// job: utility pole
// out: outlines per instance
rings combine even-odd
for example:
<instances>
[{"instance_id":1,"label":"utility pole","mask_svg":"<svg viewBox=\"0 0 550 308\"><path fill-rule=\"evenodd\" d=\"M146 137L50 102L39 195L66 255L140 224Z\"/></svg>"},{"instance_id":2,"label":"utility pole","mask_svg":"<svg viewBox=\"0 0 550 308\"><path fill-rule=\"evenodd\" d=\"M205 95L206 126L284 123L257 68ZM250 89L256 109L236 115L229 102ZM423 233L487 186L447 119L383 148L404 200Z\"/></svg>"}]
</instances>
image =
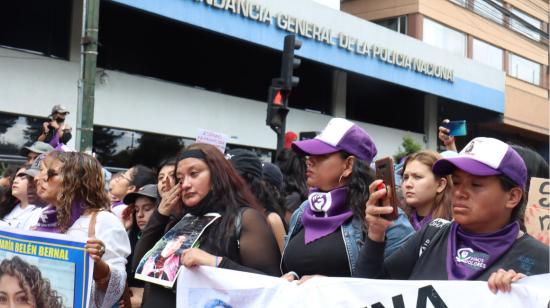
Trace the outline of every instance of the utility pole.
<instances>
[{"instance_id":1,"label":"utility pole","mask_svg":"<svg viewBox=\"0 0 550 308\"><path fill-rule=\"evenodd\" d=\"M84 0L83 9L83 21L81 43L81 73L78 85L77 127L76 132L76 149L81 152L92 154L93 135L95 88L96 66L98 50L98 42L99 10L100 0Z\"/></svg>"}]
</instances>

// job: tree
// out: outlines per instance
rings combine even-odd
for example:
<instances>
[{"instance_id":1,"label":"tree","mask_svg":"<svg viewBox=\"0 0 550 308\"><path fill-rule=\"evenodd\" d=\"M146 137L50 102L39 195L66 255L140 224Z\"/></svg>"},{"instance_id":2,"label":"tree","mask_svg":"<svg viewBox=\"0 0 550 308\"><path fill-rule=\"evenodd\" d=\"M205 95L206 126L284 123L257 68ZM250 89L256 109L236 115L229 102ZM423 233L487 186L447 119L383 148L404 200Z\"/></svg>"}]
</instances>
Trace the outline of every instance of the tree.
<instances>
[{"instance_id":1,"label":"tree","mask_svg":"<svg viewBox=\"0 0 550 308\"><path fill-rule=\"evenodd\" d=\"M402 147L399 147L397 153L393 155L394 160L397 164L398 163L405 157L421 150L422 146L414 141L410 136L404 136L403 138Z\"/></svg>"}]
</instances>

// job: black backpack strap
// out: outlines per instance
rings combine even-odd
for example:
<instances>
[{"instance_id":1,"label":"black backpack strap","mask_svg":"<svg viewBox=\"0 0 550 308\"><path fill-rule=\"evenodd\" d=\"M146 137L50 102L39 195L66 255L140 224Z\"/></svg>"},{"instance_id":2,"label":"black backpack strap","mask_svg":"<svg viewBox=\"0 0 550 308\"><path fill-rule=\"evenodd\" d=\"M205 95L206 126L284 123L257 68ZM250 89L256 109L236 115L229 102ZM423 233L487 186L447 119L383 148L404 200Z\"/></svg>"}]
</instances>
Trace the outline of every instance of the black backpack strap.
<instances>
[{"instance_id":1,"label":"black backpack strap","mask_svg":"<svg viewBox=\"0 0 550 308\"><path fill-rule=\"evenodd\" d=\"M422 243L419 252L419 257L421 257L423 253L434 240L437 236L441 236L444 232L440 232L445 229L445 227L451 223L449 220L438 218L431 221L426 227L423 234L422 239Z\"/></svg>"},{"instance_id":2,"label":"black backpack strap","mask_svg":"<svg viewBox=\"0 0 550 308\"><path fill-rule=\"evenodd\" d=\"M237 246L240 250L240 237L242 229L242 215L246 207L241 207L238 209L238 213L236 218L235 219L235 234L237 242Z\"/></svg>"}]
</instances>

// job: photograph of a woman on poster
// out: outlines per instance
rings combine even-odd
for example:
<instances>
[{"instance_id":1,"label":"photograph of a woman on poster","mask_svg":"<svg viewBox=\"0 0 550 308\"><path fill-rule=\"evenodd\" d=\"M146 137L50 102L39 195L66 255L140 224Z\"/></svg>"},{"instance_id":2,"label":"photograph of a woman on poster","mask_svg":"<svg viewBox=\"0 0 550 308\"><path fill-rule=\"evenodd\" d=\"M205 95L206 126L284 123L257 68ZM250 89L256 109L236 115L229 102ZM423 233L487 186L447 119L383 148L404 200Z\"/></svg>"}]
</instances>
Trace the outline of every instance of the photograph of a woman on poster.
<instances>
[{"instance_id":1,"label":"photograph of a woman on poster","mask_svg":"<svg viewBox=\"0 0 550 308\"><path fill-rule=\"evenodd\" d=\"M182 246L187 238L187 235L180 235L175 237L170 241L166 245L159 254L155 254L148 259L144 265L142 274L148 276L165 280L173 281L174 280L179 268L179 260L182 250L183 252Z\"/></svg>"},{"instance_id":2,"label":"photograph of a woman on poster","mask_svg":"<svg viewBox=\"0 0 550 308\"><path fill-rule=\"evenodd\" d=\"M10 259L4 259L0 264L0 307L16 307L21 308L25 307L40 308L63 308L62 297L52 288L48 279L43 277L38 267L29 264L17 256Z\"/></svg>"}]
</instances>

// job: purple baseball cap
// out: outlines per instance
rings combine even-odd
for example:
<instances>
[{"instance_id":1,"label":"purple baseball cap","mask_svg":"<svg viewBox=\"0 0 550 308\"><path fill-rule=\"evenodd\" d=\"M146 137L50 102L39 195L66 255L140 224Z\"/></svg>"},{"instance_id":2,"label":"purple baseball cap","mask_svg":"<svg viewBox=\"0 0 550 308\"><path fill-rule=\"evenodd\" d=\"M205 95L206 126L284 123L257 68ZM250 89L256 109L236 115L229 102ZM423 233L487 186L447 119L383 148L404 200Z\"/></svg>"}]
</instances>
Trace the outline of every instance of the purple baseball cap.
<instances>
[{"instance_id":1,"label":"purple baseball cap","mask_svg":"<svg viewBox=\"0 0 550 308\"><path fill-rule=\"evenodd\" d=\"M377 153L377 149L371 137L360 127L352 122L342 118L332 118L320 134L313 139L298 141L292 143L292 149L297 152L306 155L322 155L329 154L341 151L351 154L362 160L368 161L370 164Z\"/></svg>"},{"instance_id":2,"label":"purple baseball cap","mask_svg":"<svg viewBox=\"0 0 550 308\"><path fill-rule=\"evenodd\" d=\"M524 161L518 153L509 145L497 139L484 137L479 137L470 141L457 156L438 160L433 167L433 172L437 175L442 176L450 174L457 168L473 175L480 176L505 175L513 181L520 187L525 188L527 180L527 169Z\"/></svg>"}]
</instances>

